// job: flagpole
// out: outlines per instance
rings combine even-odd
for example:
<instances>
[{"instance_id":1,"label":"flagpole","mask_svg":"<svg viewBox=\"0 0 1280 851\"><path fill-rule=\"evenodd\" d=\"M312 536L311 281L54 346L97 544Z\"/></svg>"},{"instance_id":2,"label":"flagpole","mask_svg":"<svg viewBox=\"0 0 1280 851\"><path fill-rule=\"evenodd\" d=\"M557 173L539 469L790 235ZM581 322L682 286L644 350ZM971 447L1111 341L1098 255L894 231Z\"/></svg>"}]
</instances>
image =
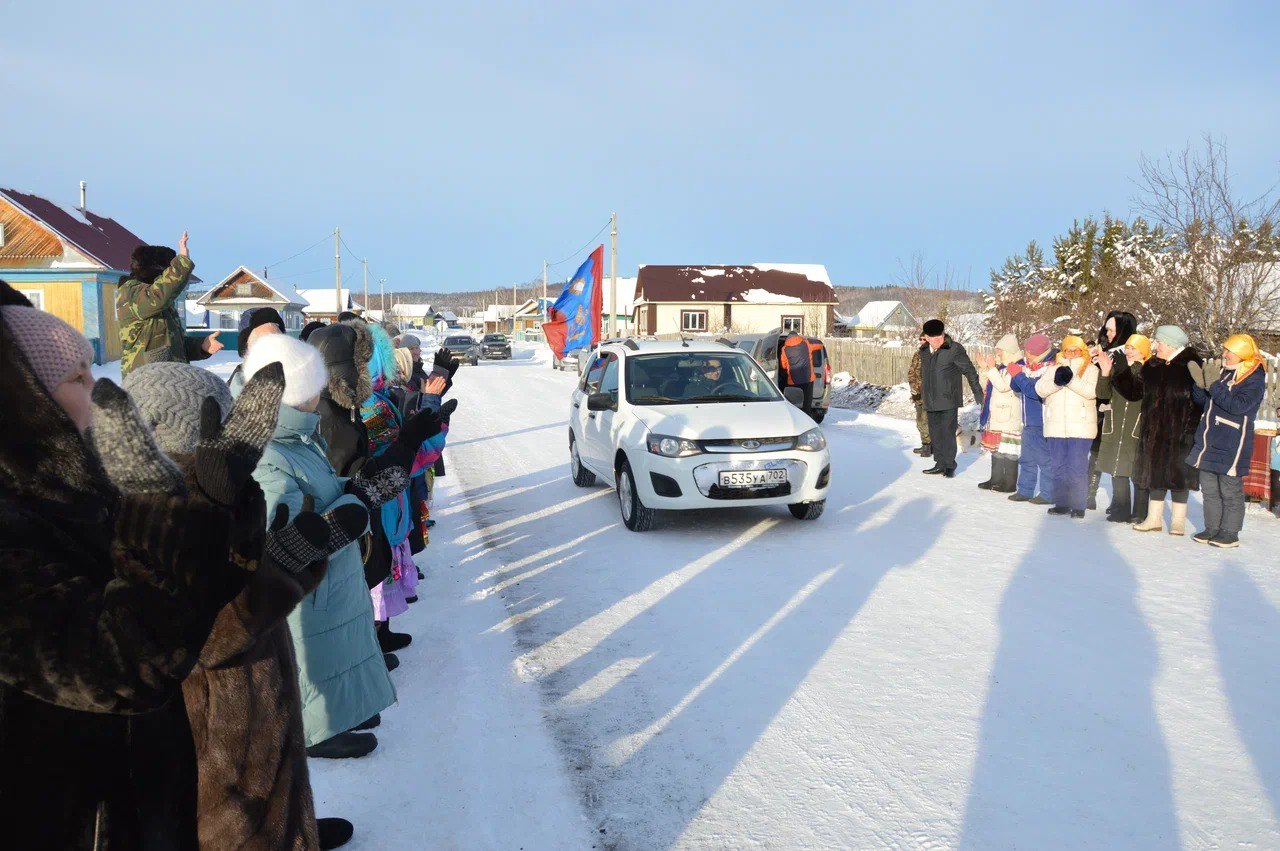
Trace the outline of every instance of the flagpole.
<instances>
[{"instance_id":1,"label":"flagpole","mask_svg":"<svg viewBox=\"0 0 1280 851\"><path fill-rule=\"evenodd\" d=\"M616 213L611 213L611 290L610 313L610 337L617 337L617 312L618 308L617 299L618 294L617 285L617 238Z\"/></svg>"}]
</instances>

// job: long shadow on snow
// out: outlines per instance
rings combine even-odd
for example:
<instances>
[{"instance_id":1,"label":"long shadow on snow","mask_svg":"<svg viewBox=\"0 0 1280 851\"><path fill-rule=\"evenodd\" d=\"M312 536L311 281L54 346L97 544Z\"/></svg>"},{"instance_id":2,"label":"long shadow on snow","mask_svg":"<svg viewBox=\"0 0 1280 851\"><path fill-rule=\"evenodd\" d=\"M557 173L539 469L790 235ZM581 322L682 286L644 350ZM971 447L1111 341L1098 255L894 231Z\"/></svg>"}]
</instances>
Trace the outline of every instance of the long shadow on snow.
<instances>
[{"instance_id":1,"label":"long shadow on snow","mask_svg":"<svg viewBox=\"0 0 1280 851\"><path fill-rule=\"evenodd\" d=\"M1214 605L1212 616L1212 628L1226 697L1237 728L1265 790L1274 815L1280 818L1280 738L1276 733L1276 720L1280 715L1280 679L1274 661L1280 658L1280 613L1241 566L1232 562L1213 577Z\"/></svg>"},{"instance_id":2,"label":"long shadow on snow","mask_svg":"<svg viewBox=\"0 0 1280 851\"><path fill-rule=\"evenodd\" d=\"M1036 543L1009 582L1000 609L1000 641L991 675L960 843L963 848L1172 848L1180 844L1171 786L1170 757L1154 708L1152 685L1159 663L1157 645L1137 603L1137 582L1131 565L1100 536L1091 537L1091 547L1080 547L1081 523L1045 516Z\"/></svg>"},{"instance_id":3,"label":"long shadow on snow","mask_svg":"<svg viewBox=\"0 0 1280 851\"><path fill-rule=\"evenodd\" d=\"M547 430L565 430L565 424L556 422L532 426L508 432L461 440L449 444L449 446L456 448L463 446L503 439L518 435Z\"/></svg>"}]
</instances>

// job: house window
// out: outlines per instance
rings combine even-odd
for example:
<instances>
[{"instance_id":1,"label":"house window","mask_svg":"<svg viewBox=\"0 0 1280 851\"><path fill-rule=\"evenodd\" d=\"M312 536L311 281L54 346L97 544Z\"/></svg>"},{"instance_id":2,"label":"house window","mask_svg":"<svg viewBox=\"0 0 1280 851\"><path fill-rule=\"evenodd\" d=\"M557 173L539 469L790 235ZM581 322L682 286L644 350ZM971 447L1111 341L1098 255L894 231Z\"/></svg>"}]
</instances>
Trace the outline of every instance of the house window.
<instances>
[{"instance_id":1,"label":"house window","mask_svg":"<svg viewBox=\"0 0 1280 851\"><path fill-rule=\"evenodd\" d=\"M251 297L253 293L252 283L238 283L235 287L235 295L238 297Z\"/></svg>"},{"instance_id":2,"label":"house window","mask_svg":"<svg viewBox=\"0 0 1280 851\"><path fill-rule=\"evenodd\" d=\"M804 321L803 316L793 315L785 315L781 317L781 327L783 332L786 333L793 331L802 334L804 333Z\"/></svg>"},{"instance_id":3,"label":"house window","mask_svg":"<svg viewBox=\"0 0 1280 851\"><path fill-rule=\"evenodd\" d=\"M239 328L239 312L233 311L224 311L219 314L219 328L223 330L234 330Z\"/></svg>"},{"instance_id":4,"label":"house window","mask_svg":"<svg viewBox=\"0 0 1280 851\"><path fill-rule=\"evenodd\" d=\"M707 311L681 311L681 327L682 331L700 332L705 332L708 326Z\"/></svg>"},{"instance_id":5,"label":"house window","mask_svg":"<svg viewBox=\"0 0 1280 851\"><path fill-rule=\"evenodd\" d=\"M44 294L42 290L19 290L20 293L28 299L35 308L44 310L43 298Z\"/></svg>"}]
</instances>

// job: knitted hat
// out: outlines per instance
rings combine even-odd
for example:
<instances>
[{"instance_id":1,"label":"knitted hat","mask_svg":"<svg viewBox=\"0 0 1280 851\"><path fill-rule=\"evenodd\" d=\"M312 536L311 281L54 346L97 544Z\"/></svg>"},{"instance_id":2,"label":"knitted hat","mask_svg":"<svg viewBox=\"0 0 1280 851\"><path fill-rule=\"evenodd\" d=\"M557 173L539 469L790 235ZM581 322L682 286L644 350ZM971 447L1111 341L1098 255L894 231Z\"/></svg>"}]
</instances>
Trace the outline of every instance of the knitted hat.
<instances>
[{"instance_id":1,"label":"knitted hat","mask_svg":"<svg viewBox=\"0 0 1280 851\"><path fill-rule=\"evenodd\" d=\"M1133 334L1126 340L1125 345L1134 348L1141 354L1143 362L1150 360L1152 353L1152 345L1150 339L1144 335L1138 334Z\"/></svg>"},{"instance_id":2,"label":"knitted hat","mask_svg":"<svg viewBox=\"0 0 1280 851\"><path fill-rule=\"evenodd\" d=\"M421 342L417 336L407 333L398 338L397 347L409 349L416 348L421 348Z\"/></svg>"},{"instance_id":3,"label":"knitted hat","mask_svg":"<svg viewBox=\"0 0 1280 851\"><path fill-rule=\"evenodd\" d=\"M94 348L81 333L60 318L36 308L16 305L5 305L0 314L31 367L32 371L45 390L51 393L76 368L82 364L92 364L94 360Z\"/></svg>"},{"instance_id":4,"label":"knitted hat","mask_svg":"<svg viewBox=\"0 0 1280 851\"><path fill-rule=\"evenodd\" d=\"M269 307L248 309L242 313L239 322L239 330L238 351L242 358L247 350L249 337L254 329L266 324L273 324L277 326L282 334L286 332L284 321L276 309Z\"/></svg>"},{"instance_id":5,"label":"knitted hat","mask_svg":"<svg viewBox=\"0 0 1280 851\"><path fill-rule=\"evenodd\" d=\"M1006 334L1000 339L996 345L996 349L1007 356L1007 359L1016 359L1021 350L1016 338L1013 334Z\"/></svg>"},{"instance_id":6,"label":"knitted hat","mask_svg":"<svg viewBox=\"0 0 1280 851\"><path fill-rule=\"evenodd\" d=\"M193 453L200 436L201 410L205 398L213 398L218 404L224 420L232 408L232 398L228 385L212 372L192 365L173 362L158 362L136 368L123 379L123 387L133 399L144 421L150 426L161 449L169 455Z\"/></svg>"},{"instance_id":7,"label":"knitted hat","mask_svg":"<svg viewBox=\"0 0 1280 851\"><path fill-rule=\"evenodd\" d=\"M1052 342L1048 336L1044 334L1035 334L1028 338L1024 348L1030 360L1037 361L1042 360L1049 352L1052 346Z\"/></svg>"},{"instance_id":8,"label":"knitted hat","mask_svg":"<svg viewBox=\"0 0 1280 851\"><path fill-rule=\"evenodd\" d=\"M313 332L321 328L326 327L325 323L313 320L304 325L298 338L306 343Z\"/></svg>"},{"instance_id":9,"label":"knitted hat","mask_svg":"<svg viewBox=\"0 0 1280 851\"><path fill-rule=\"evenodd\" d=\"M1174 347L1175 348L1182 348L1189 345L1190 341L1189 337L1184 330L1175 325L1164 325L1158 327L1154 336L1155 340Z\"/></svg>"},{"instance_id":10,"label":"knitted hat","mask_svg":"<svg viewBox=\"0 0 1280 851\"><path fill-rule=\"evenodd\" d=\"M314 347L286 335L269 335L260 340L247 355L243 363L243 372L247 382L256 373L270 363L279 362L284 369L285 385L282 403L295 408L319 395L328 382L328 375L323 358Z\"/></svg>"},{"instance_id":11,"label":"knitted hat","mask_svg":"<svg viewBox=\"0 0 1280 851\"><path fill-rule=\"evenodd\" d=\"M929 319L923 325L923 334L926 336L939 336L944 334L945 327L942 321L938 319Z\"/></svg>"},{"instance_id":12,"label":"knitted hat","mask_svg":"<svg viewBox=\"0 0 1280 851\"><path fill-rule=\"evenodd\" d=\"M411 351L407 348L395 348L394 353L395 360L399 371L401 381L407 381L413 372L413 356Z\"/></svg>"}]
</instances>

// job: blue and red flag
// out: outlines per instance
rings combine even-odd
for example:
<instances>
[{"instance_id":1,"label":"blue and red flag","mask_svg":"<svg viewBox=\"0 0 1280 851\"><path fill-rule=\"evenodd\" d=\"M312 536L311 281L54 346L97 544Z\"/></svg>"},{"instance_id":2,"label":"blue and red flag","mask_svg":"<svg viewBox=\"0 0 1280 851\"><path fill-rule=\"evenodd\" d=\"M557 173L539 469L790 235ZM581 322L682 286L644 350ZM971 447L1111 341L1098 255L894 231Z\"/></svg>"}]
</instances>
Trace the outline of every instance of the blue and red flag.
<instances>
[{"instance_id":1,"label":"blue and red flag","mask_svg":"<svg viewBox=\"0 0 1280 851\"><path fill-rule=\"evenodd\" d=\"M602 301L603 244L601 244L577 270L566 284L561 294L548 310L549 321L542 325L548 343L557 358L564 358L565 352L591 347L599 342L601 333Z\"/></svg>"}]
</instances>

